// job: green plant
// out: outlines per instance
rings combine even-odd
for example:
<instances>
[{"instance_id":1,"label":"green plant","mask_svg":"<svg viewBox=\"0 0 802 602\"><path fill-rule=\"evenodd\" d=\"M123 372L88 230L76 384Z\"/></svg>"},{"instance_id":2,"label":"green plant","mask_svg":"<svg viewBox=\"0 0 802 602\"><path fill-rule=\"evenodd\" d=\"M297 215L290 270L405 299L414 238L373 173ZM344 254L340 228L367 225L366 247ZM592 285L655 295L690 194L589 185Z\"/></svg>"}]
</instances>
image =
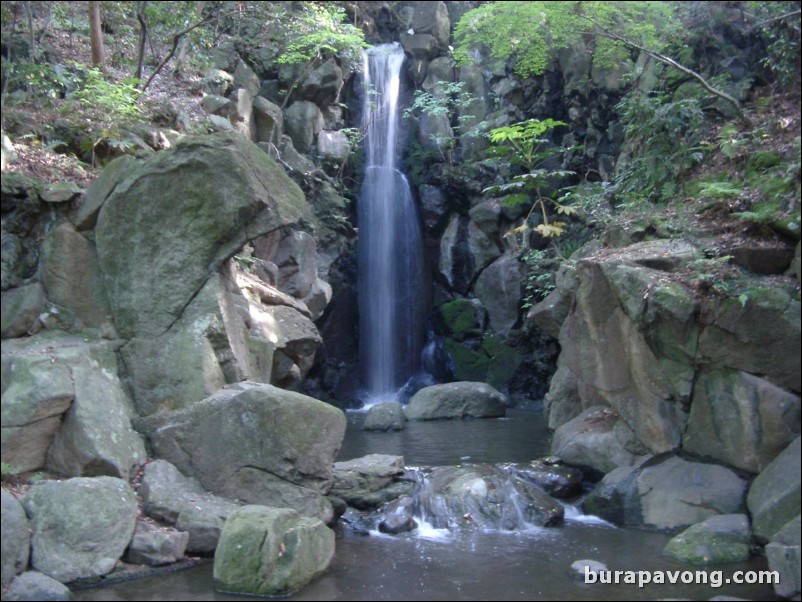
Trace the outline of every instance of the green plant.
<instances>
[{"instance_id":1,"label":"green plant","mask_svg":"<svg viewBox=\"0 0 802 602\"><path fill-rule=\"evenodd\" d=\"M742 188L728 181L715 181L702 183L699 189L699 196L702 198L715 199L719 200L724 199L732 199L740 197L745 192Z\"/></svg>"},{"instance_id":2,"label":"green plant","mask_svg":"<svg viewBox=\"0 0 802 602\"><path fill-rule=\"evenodd\" d=\"M78 89L69 96L65 105L65 111L71 111L79 109L85 114L93 117L103 123L112 122L117 124L121 121L133 121L143 117L143 109L137 102L142 93L137 87L139 80L132 78L125 78L118 82L109 81L99 69L93 68L83 70L82 81ZM82 68L78 64L75 68Z\"/></svg>"},{"instance_id":3,"label":"green plant","mask_svg":"<svg viewBox=\"0 0 802 602\"><path fill-rule=\"evenodd\" d=\"M524 290L521 305L522 309L526 310L545 298L555 287L553 280L553 275L551 271L543 271L543 264L548 262L549 258L546 252L542 250L525 249L518 253L519 260L523 266L524 272L522 279Z\"/></svg>"},{"instance_id":4,"label":"green plant","mask_svg":"<svg viewBox=\"0 0 802 602\"><path fill-rule=\"evenodd\" d=\"M561 235L566 223L549 217L549 207L560 215L569 216L576 212L575 208L566 204L570 198L567 194L557 199L549 192L555 181L574 175L573 172L545 167L548 161L561 155L570 149L552 145L549 139L544 137L556 128L567 124L549 118L544 120L532 119L491 130L488 135L492 145L493 154L504 159L512 166L522 168L523 172L512 176L508 182L485 189L484 193L504 195L503 204L508 206L522 204L530 204L530 209L522 224L511 230L506 236L512 236L534 230L544 237L549 238ZM540 223L532 227L529 222L537 208L539 212Z\"/></svg>"}]
</instances>

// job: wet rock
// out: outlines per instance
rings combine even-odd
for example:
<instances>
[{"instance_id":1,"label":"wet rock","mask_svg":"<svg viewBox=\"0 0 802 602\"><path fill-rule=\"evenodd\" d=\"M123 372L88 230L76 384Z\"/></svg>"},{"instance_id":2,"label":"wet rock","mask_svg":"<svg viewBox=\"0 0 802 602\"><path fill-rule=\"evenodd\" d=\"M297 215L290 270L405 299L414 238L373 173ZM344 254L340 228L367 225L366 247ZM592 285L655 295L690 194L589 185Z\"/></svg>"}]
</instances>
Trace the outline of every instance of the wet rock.
<instances>
[{"instance_id":1,"label":"wet rock","mask_svg":"<svg viewBox=\"0 0 802 602\"><path fill-rule=\"evenodd\" d=\"M15 578L3 596L3 600L14 601L30 601L49 602L66 601L70 600L71 594L69 588L58 581L42 573L35 571L28 571Z\"/></svg>"},{"instance_id":2,"label":"wet rock","mask_svg":"<svg viewBox=\"0 0 802 602\"><path fill-rule=\"evenodd\" d=\"M2 546L2 581L1 585L4 589L8 583L27 568L30 549L30 541L29 522L24 509L16 497L5 489L0 490L2 504L0 518L2 525L2 538L0 542Z\"/></svg>"},{"instance_id":3,"label":"wet rock","mask_svg":"<svg viewBox=\"0 0 802 602\"><path fill-rule=\"evenodd\" d=\"M563 464L559 458L550 457L536 460L526 463L511 464L509 468L516 476L542 488L548 494L557 498L564 498L579 495L582 491L582 484L584 476L581 470Z\"/></svg>"},{"instance_id":4,"label":"wet rock","mask_svg":"<svg viewBox=\"0 0 802 602\"><path fill-rule=\"evenodd\" d=\"M753 523L753 532L756 537L764 541L768 540L799 513L801 488L800 483L800 437L798 437L764 469L752 483L747 500Z\"/></svg>"},{"instance_id":5,"label":"wet rock","mask_svg":"<svg viewBox=\"0 0 802 602\"><path fill-rule=\"evenodd\" d=\"M334 463L334 482L330 494L343 499L352 507L363 510L374 508L411 491L414 485L404 478L403 457L380 454L370 454L370 455L344 462Z\"/></svg>"},{"instance_id":6,"label":"wet rock","mask_svg":"<svg viewBox=\"0 0 802 602\"><path fill-rule=\"evenodd\" d=\"M672 456L662 455L656 457L636 467L620 467L608 473L584 502L584 510L621 526L644 526L662 529L682 529L716 515L741 513L744 509L746 485L736 474L721 466L691 462Z\"/></svg>"},{"instance_id":7,"label":"wet rock","mask_svg":"<svg viewBox=\"0 0 802 602\"><path fill-rule=\"evenodd\" d=\"M401 404L397 402L384 402L373 406L367 412L363 426L363 430L374 431L387 431L391 430L396 431L404 429L405 417L403 408Z\"/></svg>"},{"instance_id":8,"label":"wet rock","mask_svg":"<svg viewBox=\"0 0 802 602\"><path fill-rule=\"evenodd\" d=\"M478 418L486 418L501 417L506 414L507 397L486 383L468 382L456 382L428 387L419 391L411 398L409 403L404 409L407 420L428 420L471 417Z\"/></svg>"},{"instance_id":9,"label":"wet rock","mask_svg":"<svg viewBox=\"0 0 802 602\"><path fill-rule=\"evenodd\" d=\"M409 515L401 513L386 514L384 518L379 524L378 528L381 533L396 534L411 531L417 528L417 522Z\"/></svg>"},{"instance_id":10,"label":"wet rock","mask_svg":"<svg viewBox=\"0 0 802 602\"><path fill-rule=\"evenodd\" d=\"M345 430L346 420L341 410L304 395L257 383L242 383L222 390L202 401L180 411L153 417L149 426L151 444L156 455L171 462L183 473L197 478L208 491L253 503L268 504L275 507L290 507L307 516L317 516L328 522L332 517L331 507L324 497L332 486L334 457L339 450Z\"/></svg>"},{"instance_id":11,"label":"wet rock","mask_svg":"<svg viewBox=\"0 0 802 602\"><path fill-rule=\"evenodd\" d=\"M244 594L263 595L285 595L298 590L326 570L334 554L335 544L334 533L319 520L301 517L297 512L286 508L269 508L261 506L247 506L232 513L227 520L215 554L214 571L215 588L220 591Z\"/></svg>"},{"instance_id":12,"label":"wet rock","mask_svg":"<svg viewBox=\"0 0 802 602\"><path fill-rule=\"evenodd\" d=\"M112 571L128 545L134 532L137 510L136 499L127 482L111 477L75 478L64 481L52 481L36 484L24 498L23 505L30 518L33 530L31 564L37 570L63 583L71 582L76 579L102 576Z\"/></svg>"},{"instance_id":13,"label":"wet rock","mask_svg":"<svg viewBox=\"0 0 802 602\"><path fill-rule=\"evenodd\" d=\"M765 552L770 570L778 571L780 575L779 581L773 585L776 594L785 598L792 599L799 596L802 582L800 575L800 559L802 559L802 548L800 544L800 517L798 516L790 521L773 536L770 542L765 548Z\"/></svg>"},{"instance_id":14,"label":"wet rock","mask_svg":"<svg viewBox=\"0 0 802 602\"><path fill-rule=\"evenodd\" d=\"M666 546L663 553L682 562L698 565L703 565L746 561L750 556L751 535L748 517L743 514L731 514L712 517L687 529L673 538Z\"/></svg>"},{"instance_id":15,"label":"wet rock","mask_svg":"<svg viewBox=\"0 0 802 602\"><path fill-rule=\"evenodd\" d=\"M170 529L161 528L144 521L137 521L134 535L127 552L127 562L135 564L143 564L151 566L157 566L175 562L183 558L189 538L189 533Z\"/></svg>"},{"instance_id":16,"label":"wet rock","mask_svg":"<svg viewBox=\"0 0 802 602\"><path fill-rule=\"evenodd\" d=\"M571 571L575 578L584 580L587 575L592 574L596 575L598 577L599 573L605 572L609 571L608 567L602 562L590 559L581 559L573 562L570 567Z\"/></svg>"},{"instance_id":17,"label":"wet rock","mask_svg":"<svg viewBox=\"0 0 802 602\"><path fill-rule=\"evenodd\" d=\"M212 555L216 547L226 519L231 512L240 507L238 503L209 493L194 479L182 475L175 466L164 460L154 460L145 467L141 489L145 513L155 519L174 526L178 531L188 533L186 551L193 554Z\"/></svg>"}]
</instances>

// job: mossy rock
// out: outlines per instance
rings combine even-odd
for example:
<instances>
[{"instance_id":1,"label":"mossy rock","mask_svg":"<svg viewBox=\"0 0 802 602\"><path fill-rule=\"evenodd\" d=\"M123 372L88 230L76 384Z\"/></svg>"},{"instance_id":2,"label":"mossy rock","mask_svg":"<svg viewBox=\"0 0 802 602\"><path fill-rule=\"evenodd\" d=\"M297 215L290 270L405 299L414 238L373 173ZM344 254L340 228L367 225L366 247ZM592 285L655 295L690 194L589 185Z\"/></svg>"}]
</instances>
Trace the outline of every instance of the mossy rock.
<instances>
[{"instance_id":1,"label":"mossy rock","mask_svg":"<svg viewBox=\"0 0 802 602\"><path fill-rule=\"evenodd\" d=\"M439 308L438 312L442 320L445 332L457 340L463 340L467 335L481 332L484 320L484 310L480 304L475 301L463 298L459 298L444 304Z\"/></svg>"},{"instance_id":2,"label":"mossy rock","mask_svg":"<svg viewBox=\"0 0 802 602\"><path fill-rule=\"evenodd\" d=\"M445 343L446 349L454 363L454 377L461 381L484 381L487 375L490 358L482 352L473 350L465 344L448 338Z\"/></svg>"}]
</instances>

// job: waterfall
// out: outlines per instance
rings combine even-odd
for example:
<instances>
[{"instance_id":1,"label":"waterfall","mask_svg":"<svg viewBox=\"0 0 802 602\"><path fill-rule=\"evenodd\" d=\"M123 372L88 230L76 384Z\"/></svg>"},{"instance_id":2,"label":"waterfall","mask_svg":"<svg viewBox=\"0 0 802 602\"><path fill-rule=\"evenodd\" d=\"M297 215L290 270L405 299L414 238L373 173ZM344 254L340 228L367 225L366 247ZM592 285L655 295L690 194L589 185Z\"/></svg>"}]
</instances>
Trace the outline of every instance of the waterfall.
<instances>
[{"instance_id":1,"label":"waterfall","mask_svg":"<svg viewBox=\"0 0 802 602\"><path fill-rule=\"evenodd\" d=\"M360 370L367 404L396 399L398 391L419 369L424 336L424 268L421 229L418 214L407 179L398 169L400 73L405 54L398 43L376 46L365 53L364 77L365 84L364 117L366 169L358 204L359 241L358 249L360 332Z\"/></svg>"}]
</instances>

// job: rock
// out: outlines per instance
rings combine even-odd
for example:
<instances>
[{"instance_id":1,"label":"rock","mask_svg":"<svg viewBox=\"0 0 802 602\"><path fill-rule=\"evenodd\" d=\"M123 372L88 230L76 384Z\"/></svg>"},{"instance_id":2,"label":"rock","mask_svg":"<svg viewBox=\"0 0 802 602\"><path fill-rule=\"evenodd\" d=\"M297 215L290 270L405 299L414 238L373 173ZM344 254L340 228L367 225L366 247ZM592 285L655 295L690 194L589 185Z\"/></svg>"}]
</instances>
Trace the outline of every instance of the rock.
<instances>
[{"instance_id":1,"label":"rock","mask_svg":"<svg viewBox=\"0 0 802 602\"><path fill-rule=\"evenodd\" d=\"M244 60L240 59L237 64L236 68L233 75L233 88L244 88L251 97L257 96L259 92L260 84L258 76L256 74Z\"/></svg>"},{"instance_id":2,"label":"rock","mask_svg":"<svg viewBox=\"0 0 802 602\"><path fill-rule=\"evenodd\" d=\"M484 383L470 382L456 382L440 385L436 385L419 390L410 400L409 404L405 408L405 414L408 420L428 420L448 418L463 418L467 417L482 418L502 417L506 414L507 398L491 386Z\"/></svg>"},{"instance_id":3,"label":"rock","mask_svg":"<svg viewBox=\"0 0 802 602\"><path fill-rule=\"evenodd\" d=\"M72 222L79 231L91 230L95 227L99 213L103 205L119 183L139 164L138 160L129 155L124 155L113 160L106 165L103 170L87 189L79 206L71 216Z\"/></svg>"},{"instance_id":4,"label":"rock","mask_svg":"<svg viewBox=\"0 0 802 602\"><path fill-rule=\"evenodd\" d=\"M28 334L33 334L40 326L38 319L39 315L43 312L45 303L44 290L40 283L37 282L7 290L2 293L2 324L0 328L0 335L3 339L19 337Z\"/></svg>"},{"instance_id":5,"label":"rock","mask_svg":"<svg viewBox=\"0 0 802 602\"><path fill-rule=\"evenodd\" d=\"M421 210L423 222L427 232L431 236L437 236L445 225L449 210L449 203L442 191L436 187L428 184L424 184L419 187L419 194Z\"/></svg>"},{"instance_id":6,"label":"rock","mask_svg":"<svg viewBox=\"0 0 802 602\"><path fill-rule=\"evenodd\" d=\"M47 602L66 601L70 600L71 592L67 587L58 581L42 573L35 571L28 571L15 578L3 596L3 600L14 601L34 601Z\"/></svg>"},{"instance_id":7,"label":"rock","mask_svg":"<svg viewBox=\"0 0 802 602\"><path fill-rule=\"evenodd\" d=\"M95 477L43 482L35 485L22 501L30 518L33 531L31 564L37 570L63 583L71 582L76 579L102 576L112 571L130 541L134 531L137 511L136 499L128 484L123 480L110 477Z\"/></svg>"},{"instance_id":8,"label":"rock","mask_svg":"<svg viewBox=\"0 0 802 602\"><path fill-rule=\"evenodd\" d=\"M321 130L318 136L318 154L325 159L341 162L347 158L351 149L351 145L347 136L343 133L339 131Z\"/></svg>"},{"instance_id":9,"label":"rock","mask_svg":"<svg viewBox=\"0 0 802 602\"><path fill-rule=\"evenodd\" d=\"M0 541L2 545L2 581L1 585L3 589L17 576L27 569L30 549L30 542L29 521L22 506L15 496L3 488L0 492L1 510L0 519L2 523L2 537Z\"/></svg>"},{"instance_id":10,"label":"rock","mask_svg":"<svg viewBox=\"0 0 802 602\"><path fill-rule=\"evenodd\" d=\"M326 308L331 301L333 296L333 290L330 284L320 278L316 278L309 292L302 300L310 312L312 321L316 321L321 318Z\"/></svg>"},{"instance_id":11,"label":"rock","mask_svg":"<svg viewBox=\"0 0 802 602\"><path fill-rule=\"evenodd\" d=\"M303 194L285 172L254 145L240 136L223 133L184 139L172 149L161 152L144 162L118 185L103 207L96 230L96 244L116 328L124 338L159 336L175 322L212 273L250 239L296 221L306 210ZM186 188L186 174L191 172L192 187ZM169 230L169 238L161 235Z\"/></svg>"},{"instance_id":12,"label":"rock","mask_svg":"<svg viewBox=\"0 0 802 602\"><path fill-rule=\"evenodd\" d=\"M549 457L525 463L514 464L508 467L516 476L541 488L548 494L557 498L565 498L574 496L582 493L582 484L584 476L581 470L564 465L558 458Z\"/></svg>"},{"instance_id":13,"label":"rock","mask_svg":"<svg viewBox=\"0 0 802 602\"><path fill-rule=\"evenodd\" d=\"M715 364L760 375L767 380L797 393L802 390L802 375L797 357L786 352L797 344L802 334L802 324L800 316L800 302L780 288L764 288L750 293L743 304L737 298L725 298L720 303L706 305L702 317L706 326L699 335L698 348L698 359L705 364Z\"/></svg>"},{"instance_id":14,"label":"rock","mask_svg":"<svg viewBox=\"0 0 802 602\"><path fill-rule=\"evenodd\" d=\"M440 249L440 271L446 279L451 288L465 294L469 289L479 272L501 254L497 245L472 222L461 216L454 216L449 223L441 238Z\"/></svg>"},{"instance_id":15,"label":"rock","mask_svg":"<svg viewBox=\"0 0 802 602\"><path fill-rule=\"evenodd\" d=\"M69 476L94 476L105 475L128 479L134 467L145 462L146 456L144 444L140 436L131 427L130 419L134 413L131 402L117 375L117 359L111 344L83 345L82 350L88 355L81 357L70 369L71 378L74 383L74 399L48 451L47 466L51 472Z\"/></svg>"},{"instance_id":16,"label":"rock","mask_svg":"<svg viewBox=\"0 0 802 602\"><path fill-rule=\"evenodd\" d=\"M621 419L612 409L601 406L592 406L570 421L562 425L554 432L551 453L569 464L584 467L589 467L606 474L619 466L630 466L637 463L638 457L623 446L625 445L616 437L615 426Z\"/></svg>"},{"instance_id":17,"label":"rock","mask_svg":"<svg viewBox=\"0 0 802 602\"><path fill-rule=\"evenodd\" d=\"M450 39L450 27L451 23L446 3L439 1L412 1L400 3L400 16L405 27L409 28L419 34L426 33L432 35L440 45L447 46Z\"/></svg>"},{"instance_id":18,"label":"rock","mask_svg":"<svg viewBox=\"0 0 802 602\"><path fill-rule=\"evenodd\" d=\"M324 108L338 101L344 83L342 71L335 60L331 58L315 69L300 85L297 96L305 100L311 101L319 107Z\"/></svg>"},{"instance_id":19,"label":"rock","mask_svg":"<svg viewBox=\"0 0 802 602\"><path fill-rule=\"evenodd\" d=\"M201 108L207 113L221 116L222 117L227 117L231 101L227 98L221 96L217 96L212 94L207 94L201 101Z\"/></svg>"},{"instance_id":20,"label":"rock","mask_svg":"<svg viewBox=\"0 0 802 602\"><path fill-rule=\"evenodd\" d=\"M260 142L271 142L276 143L281 140L283 134L284 120L283 114L279 106L260 96L255 96L252 101L254 114L255 132L256 140Z\"/></svg>"},{"instance_id":21,"label":"rock","mask_svg":"<svg viewBox=\"0 0 802 602\"><path fill-rule=\"evenodd\" d=\"M346 420L341 410L303 395L257 383L244 383L222 390L209 398L166 416L151 416L150 438L155 455L174 464L181 472L197 478L206 489L214 493L237 498L249 503L260 503L278 507L292 507L307 516L319 516L329 521L332 509L323 497L332 486L334 457L339 450L345 430Z\"/></svg>"},{"instance_id":22,"label":"rock","mask_svg":"<svg viewBox=\"0 0 802 602\"><path fill-rule=\"evenodd\" d=\"M302 231L294 231L281 239L277 250L272 260L279 268L277 286L281 290L300 299L309 294L317 276L317 253L315 239L309 234Z\"/></svg>"},{"instance_id":23,"label":"rock","mask_svg":"<svg viewBox=\"0 0 802 602\"><path fill-rule=\"evenodd\" d=\"M744 244L722 250L722 253L733 256L733 262L756 274L782 274L788 269L794 259L794 250L789 246L764 246Z\"/></svg>"},{"instance_id":24,"label":"rock","mask_svg":"<svg viewBox=\"0 0 802 602\"><path fill-rule=\"evenodd\" d=\"M600 573L609 571L608 567L602 562L590 559L583 559L572 562L570 569L573 575L578 579L584 580L587 575L592 574L598 575Z\"/></svg>"},{"instance_id":25,"label":"rock","mask_svg":"<svg viewBox=\"0 0 802 602\"><path fill-rule=\"evenodd\" d=\"M762 471L753 482L750 488L747 500L748 507L752 517L754 535L761 540L767 541L789 521L799 514L800 502L800 465L800 437L798 437Z\"/></svg>"},{"instance_id":26,"label":"rock","mask_svg":"<svg viewBox=\"0 0 802 602\"><path fill-rule=\"evenodd\" d=\"M48 300L61 311L65 311L75 318L76 322L73 328L77 330L101 327L109 323L109 308L102 274L99 267L97 254L93 244L74 229L71 224L64 222L49 233L42 246L39 273Z\"/></svg>"},{"instance_id":27,"label":"rock","mask_svg":"<svg viewBox=\"0 0 802 602\"><path fill-rule=\"evenodd\" d=\"M429 480L430 489L418 502L428 520L435 528L470 526L481 529L511 530L524 528L529 525L550 526L562 524L564 516L563 507L536 486L516 478L512 478L505 472L491 465L459 465L433 468Z\"/></svg>"},{"instance_id":28,"label":"rock","mask_svg":"<svg viewBox=\"0 0 802 602\"><path fill-rule=\"evenodd\" d=\"M150 523L143 521L137 521L135 531L127 552L127 562L134 564L144 564L150 566L156 566L173 563L183 558L189 538L189 533L170 529L160 528Z\"/></svg>"},{"instance_id":29,"label":"rock","mask_svg":"<svg viewBox=\"0 0 802 602\"><path fill-rule=\"evenodd\" d=\"M403 32L400 36L400 41L407 55L419 60L427 61L433 58L437 49L437 40L433 35L427 34L417 34L411 35Z\"/></svg>"},{"instance_id":30,"label":"rock","mask_svg":"<svg viewBox=\"0 0 802 602\"><path fill-rule=\"evenodd\" d=\"M411 531L417 528L417 523L409 514L397 513L391 514L385 515L384 519L379 523L378 528L380 532L390 534L399 534L399 533Z\"/></svg>"},{"instance_id":31,"label":"rock","mask_svg":"<svg viewBox=\"0 0 802 602\"><path fill-rule=\"evenodd\" d=\"M516 256L512 252L507 252L482 271L477 280L474 288L476 296L480 300L487 311L490 327L501 336L506 336L518 321L521 298L521 275L520 264Z\"/></svg>"},{"instance_id":32,"label":"rock","mask_svg":"<svg viewBox=\"0 0 802 602\"><path fill-rule=\"evenodd\" d=\"M773 536L770 543L764 547L770 570L779 572L779 581L773 584L776 595L789 599L799 596L801 588L800 567L802 556L800 545L800 515L790 521Z\"/></svg>"},{"instance_id":33,"label":"rock","mask_svg":"<svg viewBox=\"0 0 802 602\"><path fill-rule=\"evenodd\" d=\"M559 337L560 330L571 309L573 296L579 283L576 274L575 266L567 262L563 262L557 272L555 282L555 289L544 299L531 308L527 316L527 321L531 320L541 329L549 335L555 338Z\"/></svg>"},{"instance_id":34,"label":"rock","mask_svg":"<svg viewBox=\"0 0 802 602\"><path fill-rule=\"evenodd\" d=\"M761 378L748 373L730 370L703 370L696 380L687 431L683 443L684 449L695 454L715 459L749 472L758 473L768 465L800 432L800 398Z\"/></svg>"},{"instance_id":35,"label":"rock","mask_svg":"<svg viewBox=\"0 0 802 602\"><path fill-rule=\"evenodd\" d=\"M228 117L234 130L249 139L255 141L255 125L253 115L252 94L247 90L243 88L237 88L229 96L231 103L228 108Z\"/></svg>"},{"instance_id":36,"label":"rock","mask_svg":"<svg viewBox=\"0 0 802 602\"><path fill-rule=\"evenodd\" d=\"M319 332L311 320L292 307L276 305L264 308L265 313L271 316L275 330L276 338L274 343L276 351L274 356L271 382L278 386L289 387L299 384L301 379L306 376L313 365L316 351L322 342Z\"/></svg>"},{"instance_id":37,"label":"rock","mask_svg":"<svg viewBox=\"0 0 802 602\"><path fill-rule=\"evenodd\" d=\"M316 137L323 127L324 120L320 108L312 102L301 100L293 103L284 110L284 122L286 130L292 140L294 148L301 153L308 152Z\"/></svg>"},{"instance_id":38,"label":"rock","mask_svg":"<svg viewBox=\"0 0 802 602\"><path fill-rule=\"evenodd\" d=\"M679 529L687 527L719 514L736 514L743 511L746 484L731 471L721 466L691 462L675 457L658 456L636 467L620 467L607 474L584 502L585 511L600 516L606 520L622 526L645 526L660 529Z\"/></svg>"},{"instance_id":39,"label":"rock","mask_svg":"<svg viewBox=\"0 0 802 602\"><path fill-rule=\"evenodd\" d=\"M0 130L0 167L4 173L9 164L16 162L17 156L14 146L4 130Z\"/></svg>"},{"instance_id":40,"label":"rock","mask_svg":"<svg viewBox=\"0 0 802 602\"><path fill-rule=\"evenodd\" d=\"M698 565L704 565L746 561L750 556L751 535L748 517L742 513L726 515L714 516L690 527L670 540L664 549L663 553L681 562Z\"/></svg>"},{"instance_id":41,"label":"rock","mask_svg":"<svg viewBox=\"0 0 802 602\"><path fill-rule=\"evenodd\" d=\"M437 310L437 315L442 323L444 333L455 340L460 341L464 340L468 337L480 335L484 331L486 324L485 310L481 302L477 299L470 299L462 297L443 304Z\"/></svg>"},{"instance_id":42,"label":"rock","mask_svg":"<svg viewBox=\"0 0 802 602\"><path fill-rule=\"evenodd\" d=\"M234 85L234 77L229 73L220 69L213 69L202 79L202 88L207 93L223 97L227 95Z\"/></svg>"},{"instance_id":43,"label":"rock","mask_svg":"<svg viewBox=\"0 0 802 602\"><path fill-rule=\"evenodd\" d=\"M462 93L469 101L458 108L460 123L460 139L459 143L463 154L463 159L467 162L474 160L478 161L484 159L484 153L489 143L485 137L472 132L473 128L480 128L483 121L488 117L489 97L489 90L481 67L474 64L461 66L459 73L459 81L463 83Z\"/></svg>"},{"instance_id":44,"label":"rock","mask_svg":"<svg viewBox=\"0 0 802 602\"><path fill-rule=\"evenodd\" d=\"M228 515L240 506L236 502L213 495L204 490L196 480L182 475L175 466L164 460L154 460L145 467L141 490L144 504L143 509L148 516L176 527L179 532L186 532L188 536L186 551L193 554L212 555L217 545L223 526Z\"/></svg>"},{"instance_id":45,"label":"rock","mask_svg":"<svg viewBox=\"0 0 802 602\"><path fill-rule=\"evenodd\" d=\"M256 595L285 595L296 591L324 572L328 567L335 550L335 534L319 520L301 517L297 512L286 508L269 508L261 506L247 506L232 513L226 523L215 554L214 571L215 589L225 592Z\"/></svg>"},{"instance_id":46,"label":"rock","mask_svg":"<svg viewBox=\"0 0 802 602\"><path fill-rule=\"evenodd\" d=\"M309 158L297 151L293 145L293 141L288 135L282 136L280 147L280 156L281 164L291 172L297 172L301 174L312 174L317 168L314 163Z\"/></svg>"},{"instance_id":47,"label":"rock","mask_svg":"<svg viewBox=\"0 0 802 602\"><path fill-rule=\"evenodd\" d=\"M219 115L209 115L208 120L211 126L211 129L216 132L232 132L234 129L234 127L230 120L226 117L223 117Z\"/></svg>"},{"instance_id":48,"label":"rock","mask_svg":"<svg viewBox=\"0 0 802 602\"><path fill-rule=\"evenodd\" d=\"M403 408L401 404L397 402L384 402L372 406L367 412L363 426L363 430L372 431L398 431L404 429L405 417Z\"/></svg>"},{"instance_id":49,"label":"rock","mask_svg":"<svg viewBox=\"0 0 802 602\"><path fill-rule=\"evenodd\" d=\"M63 203L68 202L79 196L84 190L74 182L61 182L47 185L41 190L40 197L45 203Z\"/></svg>"},{"instance_id":50,"label":"rock","mask_svg":"<svg viewBox=\"0 0 802 602\"><path fill-rule=\"evenodd\" d=\"M402 480L404 474L403 457L380 454L371 454L366 456L345 462L337 462L334 466L334 481L331 491L331 495L341 498L349 505L360 510L371 509L411 492L412 484Z\"/></svg>"}]
</instances>

